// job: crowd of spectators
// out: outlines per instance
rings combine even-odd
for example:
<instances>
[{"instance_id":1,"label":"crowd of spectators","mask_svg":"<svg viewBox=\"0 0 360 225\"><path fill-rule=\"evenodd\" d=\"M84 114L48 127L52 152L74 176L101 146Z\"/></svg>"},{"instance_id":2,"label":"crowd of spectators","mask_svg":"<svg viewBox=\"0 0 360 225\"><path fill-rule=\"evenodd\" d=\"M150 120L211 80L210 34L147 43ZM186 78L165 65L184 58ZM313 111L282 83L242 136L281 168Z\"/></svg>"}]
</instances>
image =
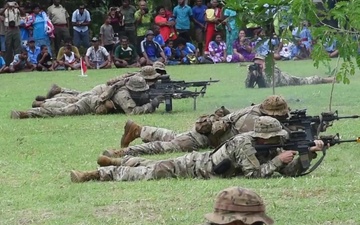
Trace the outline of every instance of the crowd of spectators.
<instances>
[{"instance_id":1,"label":"crowd of spectators","mask_svg":"<svg viewBox=\"0 0 360 225\"><path fill-rule=\"evenodd\" d=\"M269 41L262 41L266 33L259 27L240 29L236 23L237 13L233 10L223 8L223 1L211 0L205 5L203 0L196 0L193 7L188 6L184 0L178 0L178 5L171 9L161 6L149 10L147 1L143 0L138 1L136 6L130 4L129 0L122 0L122 7L110 7L108 14L104 18L104 22L99 31L91 35L89 27L92 22L91 14L84 4L70 14L60 3L60 0L53 0L53 4L46 8L34 3L28 11L19 2L7 2L0 11L0 39L1 45L0 72L64 70L75 70L81 67L81 59L86 64L87 68L92 69L136 67L151 65L158 60L169 65L182 64L248 62L253 61L255 54L266 55L269 51ZM270 40L275 47L274 57L278 60L302 59L310 57L313 42L309 28L310 24L305 21L292 30L293 40L284 40L276 38ZM336 41L325 47L331 57L337 56ZM79 49L81 45L85 50L85 54L80 54Z\"/></svg>"}]
</instances>

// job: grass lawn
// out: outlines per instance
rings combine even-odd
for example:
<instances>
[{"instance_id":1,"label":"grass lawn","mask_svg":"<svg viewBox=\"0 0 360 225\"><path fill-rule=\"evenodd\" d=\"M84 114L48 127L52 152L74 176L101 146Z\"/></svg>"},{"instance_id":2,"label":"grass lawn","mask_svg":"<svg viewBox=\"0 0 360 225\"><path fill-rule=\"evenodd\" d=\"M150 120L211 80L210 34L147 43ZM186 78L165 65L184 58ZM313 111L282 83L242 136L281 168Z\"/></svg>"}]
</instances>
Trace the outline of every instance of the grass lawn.
<instances>
[{"instance_id":1,"label":"grass lawn","mask_svg":"<svg viewBox=\"0 0 360 225\"><path fill-rule=\"evenodd\" d=\"M199 97L197 103L197 111L193 111L192 99L174 100L172 113L166 113L163 104L155 114L130 116L125 115L81 116L40 119L14 120L10 119L10 110L24 110L29 108L36 95L45 94L53 82L61 86L81 90L88 90L114 76L127 71L117 69L88 71L88 78L78 77L80 71L72 71L49 73L8 74L0 76L0 148L0 224L146 224L188 225L204 223L204 214L212 210L215 195L221 190L230 186L240 186L253 189L262 196L266 203L268 212L279 225L349 224L360 224L360 215L356 212L360 204L360 156L359 145L352 143L339 145L331 148L321 166L313 173L302 178L250 179L239 178L206 180L184 179L168 179L156 181L132 182L91 182L80 184L71 184L69 173L71 169L90 170L97 168L96 159L104 149L118 147L126 120L131 119L143 125L160 126L181 132L190 129L200 115L210 113L222 105L234 110L248 106L252 103L259 103L268 95L272 94L272 89L244 89L244 81L247 68L236 64L167 67L168 72L174 80L184 79L188 81L215 79L222 80L208 87L205 97ZM328 110L331 85L320 85L298 86L277 88L276 93L284 96L292 109L308 109L309 115L315 115ZM351 77L351 85L336 84L332 106L333 110L337 109L341 115L360 114L359 93L360 79L358 75ZM278 66L284 71L297 76L326 75L326 69L322 67L317 70L312 65L312 61L298 61L296 62L278 62ZM343 120L335 122L333 127L328 129L327 134L340 133L343 139L352 139L360 135L360 120ZM161 159L183 155L183 152L164 155L147 157ZM134 144L141 143L138 139Z\"/></svg>"}]
</instances>

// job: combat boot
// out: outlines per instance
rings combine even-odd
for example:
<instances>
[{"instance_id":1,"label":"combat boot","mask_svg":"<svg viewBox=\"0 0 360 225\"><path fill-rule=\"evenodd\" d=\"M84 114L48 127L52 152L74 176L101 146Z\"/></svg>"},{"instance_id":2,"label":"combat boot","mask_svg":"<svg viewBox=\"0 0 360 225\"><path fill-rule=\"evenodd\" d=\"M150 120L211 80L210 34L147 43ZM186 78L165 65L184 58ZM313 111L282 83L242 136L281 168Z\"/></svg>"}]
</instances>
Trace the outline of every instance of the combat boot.
<instances>
[{"instance_id":1,"label":"combat boot","mask_svg":"<svg viewBox=\"0 0 360 225\"><path fill-rule=\"evenodd\" d=\"M333 83L334 82L339 83L339 81L337 81L335 77L328 77L326 78L322 78L322 83Z\"/></svg>"},{"instance_id":2,"label":"combat boot","mask_svg":"<svg viewBox=\"0 0 360 225\"><path fill-rule=\"evenodd\" d=\"M112 158L119 158L125 156L126 154L124 149L120 149L122 150L106 150L101 154L104 156L106 156Z\"/></svg>"},{"instance_id":3,"label":"combat boot","mask_svg":"<svg viewBox=\"0 0 360 225\"><path fill-rule=\"evenodd\" d=\"M121 148L128 147L131 142L137 138L141 137L140 136L141 131L142 127L138 125L134 122L130 120L128 120L124 128L124 134L122 135L121 142Z\"/></svg>"},{"instance_id":4,"label":"combat boot","mask_svg":"<svg viewBox=\"0 0 360 225\"><path fill-rule=\"evenodd\" d=\"M38 101L45 101L46 99L46 97L44 96L36 96L35 100Z\"/></svg>"},{"instance_id":5,"label":"combat boot","mask_svg":"<svg viewBox=\"0 0 360 225\"><path fill-rule=\"evenodd\" d=\"M100 180L100 173L96 170L94 171L84 172L73 170L70 173L71 181L75 183L85 182L93 180Z\"/></svg>"},{"instance_id":6,"label":"combat boot","mask_svg":"<svg viewBox=\"0 0 360 225\"><path fill-rule=\"evenodd\" d=\"M48 92L46 96L46 99L49 99L53 97L57 94L61 93L61 87L57 86L59 85L53 84L49 91Z\"/></svg>"},{"instance_id":7,"label":"combat boot","mask_svg":"<svg viewBox=\"0 0 360 225\"><path fill-rule=\"evenodd\" d=\"M11 110L11 118L14 119L24 119L29 118L29 116L27 112L21 111L17 111L13 110L12 112Z\"/></svg>"},{"instance_id":8,"label":"combat boot","mask_svg":"<svg viewBox=\"0 0 360 225\"><path fill-rule=\"evenodd\" d=\"M121 165L122 159L120 158L111 158L104 155L100 156L99 155L97 162L100 167L111 166L121 166L122 164Z\"/></svg>"},{"instance_id":9,"label":"combat boot","mask_svg":"<svg viewBox=\"0 0 360 225\"><path fill-rule=\"evenodd\" d=\"M41 107L44 102L45 101L33 101L32 106L32 108Z\"/></svg>"}]
</instances>

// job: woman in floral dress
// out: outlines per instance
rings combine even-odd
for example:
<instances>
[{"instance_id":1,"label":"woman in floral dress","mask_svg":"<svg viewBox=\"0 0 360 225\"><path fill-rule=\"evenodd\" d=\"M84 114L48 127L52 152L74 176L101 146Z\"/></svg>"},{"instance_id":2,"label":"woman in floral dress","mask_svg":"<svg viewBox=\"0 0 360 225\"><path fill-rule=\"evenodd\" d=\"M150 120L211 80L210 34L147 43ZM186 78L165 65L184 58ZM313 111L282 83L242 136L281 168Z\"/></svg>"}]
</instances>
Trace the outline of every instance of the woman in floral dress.
<instances>
[{"instance_id":1,"label":"woman in floral dress","mask_svg":"<svg viewBox=\"0 0 360 225\"><path fill-rule=\"evenodd\" d=\"M214 40L209 43L208 48L210 54L209 57L215 63L217 63L226 62L227 56L226 48L226 44L222 39L221 34L216 34Z\"/></svg>"}]
</instances>

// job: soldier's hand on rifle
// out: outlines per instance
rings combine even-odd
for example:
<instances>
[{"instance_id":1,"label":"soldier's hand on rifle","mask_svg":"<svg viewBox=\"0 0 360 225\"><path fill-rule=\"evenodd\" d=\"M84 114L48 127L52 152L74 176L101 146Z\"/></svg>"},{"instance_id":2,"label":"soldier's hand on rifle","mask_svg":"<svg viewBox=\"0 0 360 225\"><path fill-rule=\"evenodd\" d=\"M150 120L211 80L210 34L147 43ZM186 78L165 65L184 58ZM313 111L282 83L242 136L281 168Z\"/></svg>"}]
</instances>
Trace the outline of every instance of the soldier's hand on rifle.
<instances>
[{"instance_id":1,"label":"soldier's hand on rifle","mask_svg":"<svg viewBox=\"0 0 360 225\"><path fill-rule=\"evenodd\" d=\"M283 152L278 155L278 157L280 160L282 162L286 164L290 163L294 158L297 153L297 151L289 150L284 152Z\"/></svg>"},{"instance_id":2,"label":"soldier's hand on rifle","mask_svg":"<svg viewBox=\"0 0 360 225\"><path fill-rule=\"evenodd\" d=\"M314 140L315 146L310 147L309 150L310 151L314 152L317 151L322 151L324 147L324 142L321 140ZM328 143L328 147L330 146Z\"/></svg>"},{"instance_id":3,"label":"soldier's hand on rifle","mask_svg":"<svg viewBox=\"0 0 360 225\"><path fill-rule=\"evenodd\" d=\"M164 97L162 96L157 96L159 97L155 97L151 102L151 106L152 104L153 108L158 108L160 103L164 100Z\"/></svg>"}]
</instances>

